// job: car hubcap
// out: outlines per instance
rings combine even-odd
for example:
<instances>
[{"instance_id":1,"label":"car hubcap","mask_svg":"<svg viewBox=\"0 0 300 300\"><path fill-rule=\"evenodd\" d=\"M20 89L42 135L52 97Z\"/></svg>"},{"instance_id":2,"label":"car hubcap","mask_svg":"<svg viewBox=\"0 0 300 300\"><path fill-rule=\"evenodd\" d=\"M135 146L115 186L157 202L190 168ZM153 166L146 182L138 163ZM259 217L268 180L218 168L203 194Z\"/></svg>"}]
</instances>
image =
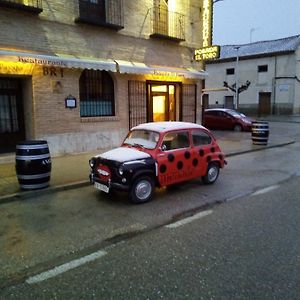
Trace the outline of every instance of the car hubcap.
<instances>
[{"instance_id":1,"label":"car hubcap","mask_svg":"<svg viewBox=\"0 0 300 300\"><path fill-rule=\"evenodd\" d=\"M137 186L136 187L136 195L139 199L144 200L148 198L150 196L152 188L151 183L147 181L143 180L144 181L139 182Z\"/></svg>"},{"instance_id":2,"label":"car hubcap","mask_svg":"<svg viewBox=\"0 0 300 300\"><path fill-rule=\"evenodd\" d=\"M218 175L218 168L214 166L210 168L208 172L208 176L209 182L211 182L215 181Z\"/></svg>"}]
</instances>

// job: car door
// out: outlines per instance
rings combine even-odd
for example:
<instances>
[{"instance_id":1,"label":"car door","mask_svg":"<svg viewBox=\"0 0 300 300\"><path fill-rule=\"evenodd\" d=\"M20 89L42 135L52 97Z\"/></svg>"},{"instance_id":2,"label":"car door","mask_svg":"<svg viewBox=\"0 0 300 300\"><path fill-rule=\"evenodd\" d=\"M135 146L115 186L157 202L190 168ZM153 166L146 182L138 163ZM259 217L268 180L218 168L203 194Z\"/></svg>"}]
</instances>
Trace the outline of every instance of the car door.
<instances>
[{"instance_id":1,"label":"car door","mask_svg":"<svg viewBox=\"0 0 300 300\"><path fill-rule=\"evenodd\" d=\"M191 167L192 166L190 142L190 135L188 130L181 130L170 132L165 134L162 140L161 149L157 156L158 170L158 179L161 186L165 186L173 184L193 178L194 174Z\"/></svg>"},{"instance_id":2,"label":"car door","mask_svg":"<svg viewBox=\"0 0 300 300\"><path fill-rule=\"evenodd\" d=\"M216 124L217 118L217 112L215 111L207 111L206 113L205 111L204 118L204 126L208 128L216 128L217 122Z\"/></svg>"},{"instance_id":3,"label":"car door","mask_svg":"<svg viewBox=\"0 0 300 300\"><path fill-rule=\"evenodd\" d=\"M212 154L215 150L213 146L212 145L212 137L205 130L199 129L194 129L191 134L192 136L192 147L191 154L192 164L192 168L194 173L194 177L204 176L205 175L207 170L207 166L210 160L210 158Z\"/></svg>"},{"instance_id":4,"label":"car door","mask_svg":"<svg viewBox=\"0 0 300 300\"><path fill-rule=\"evenodd\" d=\"M218 123L220 124L220 129L231 129L232 127L232 122L233 124L232 118L228 113L221 111L219 113L219 119Z\"/></svg>"}]
</instances>

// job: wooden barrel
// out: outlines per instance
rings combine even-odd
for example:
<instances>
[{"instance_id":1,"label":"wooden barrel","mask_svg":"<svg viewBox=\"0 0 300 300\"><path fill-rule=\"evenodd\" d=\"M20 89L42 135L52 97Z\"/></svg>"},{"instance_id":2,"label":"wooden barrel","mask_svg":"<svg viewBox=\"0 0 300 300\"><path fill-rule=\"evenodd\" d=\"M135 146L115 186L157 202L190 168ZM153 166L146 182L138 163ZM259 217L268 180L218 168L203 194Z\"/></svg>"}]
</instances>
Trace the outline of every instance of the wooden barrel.
<instances>
[{"instance_id":1,"label":"wooden barrel","mask_svg":"<svg viewBox=\"0 0 300 300\"><path fill-rule=\"evenodd\" d=\"M257 121L252 123L252 140L253 144L258 145L267 145L268 141L269 133L269 127L268 122L264 121Z\"/></svg>"},{"instance_id":2,"label":"wooden barrel","mask_svg":"<svg viewBox=\"0 0 300 300\"><path fill-rule=\"evenodd\" d=\"M47 141L41 140L35 140L31 141L26 141L18 143L16 147L16 171L18 180L21 188L24 189L40 189L49 186L50 177L51 173L51 159L48 145Z\"/></svg>"}]
</instances>

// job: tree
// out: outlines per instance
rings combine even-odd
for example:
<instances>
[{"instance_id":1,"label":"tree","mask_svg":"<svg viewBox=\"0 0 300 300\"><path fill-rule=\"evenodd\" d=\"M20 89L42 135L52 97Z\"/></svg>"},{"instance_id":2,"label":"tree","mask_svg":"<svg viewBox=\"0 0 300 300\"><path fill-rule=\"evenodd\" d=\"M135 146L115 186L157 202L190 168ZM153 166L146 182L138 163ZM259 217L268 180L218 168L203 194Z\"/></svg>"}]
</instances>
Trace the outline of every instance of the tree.
<instances>
[{"instance_id":1,"label":"tree","mask_svg":"<svg viewBox=\"0 0 300 300\"><path fill-rule=\"evenodd\" d=\"M238 94L239 94L244 91L247 90L251 83L248 79L244 84L237 88L239 89L237 90ZM236 85L235 83L231 85L229 85L225 80L223 83L223 86L228 88L229 89L234 92L236 92Z\"/></svg>"}]
</instances>

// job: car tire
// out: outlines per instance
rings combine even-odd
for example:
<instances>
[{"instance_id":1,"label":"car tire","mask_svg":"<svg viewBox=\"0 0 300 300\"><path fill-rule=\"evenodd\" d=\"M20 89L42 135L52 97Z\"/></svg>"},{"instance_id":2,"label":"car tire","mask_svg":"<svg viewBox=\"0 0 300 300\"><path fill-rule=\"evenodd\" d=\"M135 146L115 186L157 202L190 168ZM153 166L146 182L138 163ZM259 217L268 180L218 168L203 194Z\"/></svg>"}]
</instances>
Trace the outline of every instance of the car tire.
<instances>
[{"instance_id":1,"label":"car tire","mask_svg":"<svg viewBox=\"0 0 300 300\"><path fill-rule=\"evenodd\" d=\"M155 188L153 179L149 176L141 176L136 179L133 184L130 191L129 195L131 202L138 204L144 203L150 201L152 198L154 191Z\"/></svg>"},{"instance_id":2,"label":"car tire","mask_svg":"<svg viewBox=\"0 0 300 300\"><path fill-rule=\"evenodd\" d=\"M203 182L206 184L213 184L217 179L219 175L219 165L217 163L213 162L208 165L206 175L202 177Z\"/></svg>"},{"instance_id":3,"label":"car tire","mask_svg":"<svg viewBox=\"0 0 300 300\"><path fill-rule=\"evenodd\" d=\"M241 132L243 129L243 127L239 124L235 124L233 130L236 132Z\"/></svg>"}]
</instances>

